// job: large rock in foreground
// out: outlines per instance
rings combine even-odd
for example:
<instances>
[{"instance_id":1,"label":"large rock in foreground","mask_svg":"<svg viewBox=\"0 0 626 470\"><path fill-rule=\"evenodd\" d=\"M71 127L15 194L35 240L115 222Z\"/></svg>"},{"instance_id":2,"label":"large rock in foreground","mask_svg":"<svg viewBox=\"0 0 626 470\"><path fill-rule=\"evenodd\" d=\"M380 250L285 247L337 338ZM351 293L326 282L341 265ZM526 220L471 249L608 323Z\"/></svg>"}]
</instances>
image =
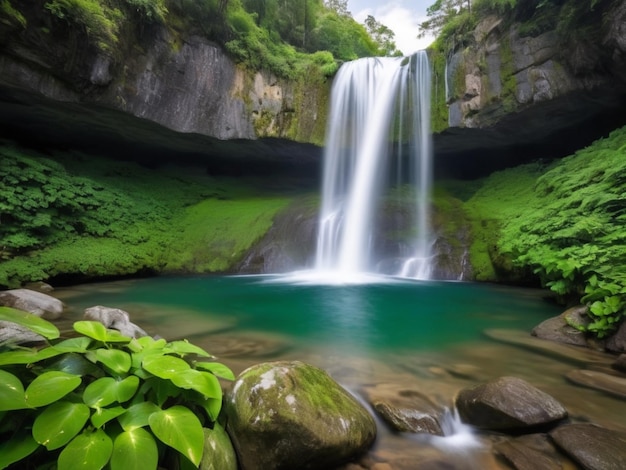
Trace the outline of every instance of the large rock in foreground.
<instances>
[{"instance_id":1,"label":"large rock in foreground","mask_svg":"<svg viewBox=\"0 0 626 470\"><path fill-rule=\"evenodd\" d=\"M0 292L0 305L9 307L28 312L48 320L54 320L59 318L63 312L63 303L59 300L53 297L43 293L27 289L14 289Z\"/></svg>"},{"instance_id":2,"label":"large rock in foreground","mask_svg":"<svg viewBox=\"0 0 626 470\"><path fill-rule=\"evenodd\" d=\"M228 422L227 429L238 455L242 470L303 469L324 469L333 468L366 451L373 444L376 434L376 426L372 417L358 401L342 388L324 370L296 361L265 363L253 366L241 373L225 401Z\"/></svg>"},{"instance_id":3,"label":"large rock in foreground","mask_svg":"<svg viewBox=\"0 0 626 470\"><path fill-rule=\"evenodd\" d=\"M463 421L479 428L485 429L507 431L518 431L524 429L546 426L557 422L567 417L567 411L557 400L521 379L513 377L502 377L494 381L461 391L456 400L456 406Z\"/></svg>"},{"instance_id":4,"label":"large rock in foreground","mask_svg":"<svg viewBox=\"0 0 626 470\"><path fill-rule=\"evenodd\" d=\"M560 448L568 454L585 469L592 470L624 470L626 463L626 433L611 430L591 424L572 424L560 426L551 432L550 436Z\"/></svg>"}]
</instances>

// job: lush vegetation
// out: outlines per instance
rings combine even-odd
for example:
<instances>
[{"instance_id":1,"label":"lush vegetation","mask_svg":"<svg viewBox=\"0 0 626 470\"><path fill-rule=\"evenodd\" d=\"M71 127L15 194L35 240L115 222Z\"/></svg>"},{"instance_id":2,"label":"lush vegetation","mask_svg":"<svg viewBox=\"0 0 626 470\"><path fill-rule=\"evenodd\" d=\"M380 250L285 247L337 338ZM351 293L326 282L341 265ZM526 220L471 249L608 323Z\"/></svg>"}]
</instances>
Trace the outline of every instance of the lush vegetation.
<instances>
[{"instance_id":1,"label":"lush vegetation","mask_svg":"<svg viewBox=\"0 0 626 470\"><path fill-rule=\"evenodd\" d=\"M571 156L551 164L533 164L493 174L465 205L474 223L474 233L482 254L489 253L495 269L501 272L515 272L519 279L532 275L538 277L542 283L564 299L579 301L590 306L590 324L575 326L595 333L601 337L612 331L624 315L626 307L626 233L623 228L626 220L626 128L622 128ZM485 271L479 274L487 278L491 275L485 263L475 251L472 260Z\"/></svg>"},{"instance_id":2,"label":"lush vegetation","mask_svg":"<svg viewBox=\"0 0 626 470\"><path fill-rule=\"evenodd\" d=\"M85 468L138 469L156 469L159 465L176 463L176 468L197 468L205 451L205 434L216 426L222 403L222 390L218 378L234 380L233 373L204 350L186 341L167 342L147 336L136 339L123 336L118 331L106 329L100 322L82 321L74 323L75 337L61 341L59 331L53 324L33 315L6 307L0 307L0 319L23 325L46 338L47 344L41 348L7 347L0 355L0 469L19 462L22 468L47 467L55 461L59 469Z\"/></svg>"},{"instance_id":3,"label":"lush vegetation","mask_svg":"<svg viewBox=\"0 0 626 470\"><path fill-rule=\"evenodd\" d=\"M130 0L41 0L44 11L63 27L84 34L92 44L108 55L116 56L127 37L129 20L138 25L166 24L174 34L200 33L224 46L235 59L256 70L263 69L269 70L282 77L293 78L306 74L311 66L319 67L328 76L335 72L339 62L366 56L397 55L393 32L370 16L365 24L358 24L347 11L346 0L322 1L318 0ZM0 20L23 28L27 26L26 7L13 0L0 0Z\"/></svg>"},{"instance_id":4,"label":"lush vegetation","mask_svg":"<svg viewBox=\"0 0 626 470\"><path fill-rule=\"evenodd\" d=\"M262 236L269 227L275 214L289 203L290 197L249 185L242 181L212 178L198 173L196 169L159 171L130 163L110 161L99 158L76 154L45 156L5 144L0 150L0 286L13 287L30 280L42 280L61 275L75 275L82 278L135 274L143 271L196 272L222 272L233 268L253 243Z\"/></svg>"}]
</instances>

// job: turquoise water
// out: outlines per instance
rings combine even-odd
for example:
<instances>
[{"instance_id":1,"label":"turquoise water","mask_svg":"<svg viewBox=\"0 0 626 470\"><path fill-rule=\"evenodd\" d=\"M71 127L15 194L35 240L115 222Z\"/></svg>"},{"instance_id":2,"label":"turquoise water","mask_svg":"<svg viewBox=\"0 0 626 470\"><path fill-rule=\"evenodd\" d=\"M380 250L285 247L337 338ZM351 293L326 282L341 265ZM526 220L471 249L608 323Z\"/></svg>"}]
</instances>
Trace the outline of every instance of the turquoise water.
<instances>
[{"instance_id":1,"label":"turquoise water","mask_svg":"<svg viewBox=\"0 0 626 470\"><path fill-rule=\"evenodd\" d=\"M115 289L98 289L98 285L92 285L87 294L76 295L71 301L72 305L82 308L97 304L120 307L130 304L155 305L196 312L200 315L193 321L202 322L202 317L235 321L235 329L283 334L298 341L377 351L387 351L411 349L440 349L463 342L478 340L486 328L512 328L528 330L543 320L560 312L560 308L542 299L539 292L473 283L414 281L380 278L373 283L349 285L292 284L288 278L274 276L231 276L227 277L196 277L156 278L117 284Z\"/></svg>"}]
</instances>

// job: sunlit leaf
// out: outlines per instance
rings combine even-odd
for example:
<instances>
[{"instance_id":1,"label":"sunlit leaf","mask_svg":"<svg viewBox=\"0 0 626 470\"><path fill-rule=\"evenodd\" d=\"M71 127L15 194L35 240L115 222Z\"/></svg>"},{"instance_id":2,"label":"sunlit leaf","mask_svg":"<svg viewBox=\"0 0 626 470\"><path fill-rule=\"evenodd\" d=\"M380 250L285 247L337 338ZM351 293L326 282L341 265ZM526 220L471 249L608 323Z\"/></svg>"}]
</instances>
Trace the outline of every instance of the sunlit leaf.
<instances>
[{"instance_id":1,"label":"sunlit leaf","mask_svg":"<svg viewBox=\"0 0 626 470\"><path fill-rule=\"evenodd\" d=\"M222 392L220 384L216 377L211 373L191 369L186 371L181 372L177 375L171 377L171 381L180 388L196 390L208 398L222 398Z\"/></svg>"},{"instance_id":2,"label":"sunlit leaf","mask_svg":"<svg viewBox=\"0 0 626 470\"><path fill-rule=\"evenodd\" d=\"M165 410L154 413L149 417L149 422L150 428L157 438L167 445L175 449L185 456L193 463L198 466L202 458L204 443L204 435L201 423L196 415L186 407L177 405Z\"/></svg>"},{"instance_id":3,"label":"sunlit leaf","mask_svg":"<svg viewBox=\"0 0 626 470\"><path fill-rule=\"evenodd\" d=\"M81 403L74 403L62 401L53 404L46 408L35 420L32 431L33 436L37 442L43 445L49 450L53 450L64 446L80 432L89 419L90 412L88 407Z\"/></svg>"},{"instance_id":4,"label":"sunlit leaf","mask_svg":"<svg viewBox=\"0 0 626 470\"><path fill-rule=\"evenodd\" d=\"M158 464L158 450L156 442L154 438L149 432L142 428L137 428L123 432L116 437L114 442L110 465L112 470L145 470L156 469Z\"/></svg>"},{"instance_id":5,"label":"sunlit leaf","mask_svg":"<svg viewBox=\"0 0 626 470\"><path fill-rule=\"evenodd\" d=\"M110 437L103 430L99 429L94 432L85 432L75 437L63 450L59 456L58 461L58 470L101 470L110 460L113 448L113 444Z\"/></svg>"},{"instance_id":6,"label":"sunlit leaf","mask_svg":"<svg viewBox=\"0 0 626 470\"><path fill-rule=\"evenodd\" d=\"M161 378L168 379L190 369L190 365L182 359L170 356L151 355L144 358L142 364L144 369L156 376Z\"/></svg>"},{"instance_id":7,"label":"sunlit leaf","mask_svg":"<svg viewBox=\"0 0 626 470\"><path fill-rule=\"evenodd\" d=\"M86 387L83 394L83 400L88 406L96 408L110 405L115 402L123 403L129 400L135 393L139 385L139 379L135 376L130 376L122 380L118 380L111 377L103 377L96 380Z\"/></svg>"},{"instance_id":8,"label":"sunlit leaf","mask_svg":"<svg viewBox=\"0 0 626 470\"><path fill-rule=\"evenodd\" d=\"M214 357L203 349L195 345L190 343L186 340L182 340L180 341L174 341L167 344L164 348L164 353L174 353L183 356L189 354L195 354L199 356L206 357Z\"/></svg>"},{"instance_id":9,"label":"sunlit leaf","mask_svg":"<svg viewBox=\"0 0 626 470\"><path fill-rule=\"evenodd\" d=\"M105 327L102 323L95 321L76 321L73 326L74 330L79 333L98 341L105 342L107 335L107 331Z\"/></svg>"},{"instance_id":10,"label":"sunlit leaf","mask_svg":"<svg viewBox=\"0 0 626 470\"><path fill-rule=\"evenodd\" d=\"M28 349L8 351L0 353L0 366L5 365L31 364L36 362L63 354L63 352L57 350L52 347L48 347L40 350L32 349Z\"/></svg>"},{"instance_id":11,"label":"sunlit leaf","mask_svg":"<svg viewBox=\"0 0 626 470\"><path fill-rule=\"evenodd\" d=\"M92 413L90 420L91 424L96 428L101 428L105 424L114 419L117 418L126 412L126 409L120 406L109 408L99 408Z\"/></svg>"},{"instance_id":12,"label":"sunlit leaf","mask_svg":"<svg viewBox=\"0 0 626 470\"><path fill-rule=\"evenodd\" d=\"M18 377L6 371L0 370L0 411L16 410L20 409L29 408L25 400L23 384L21 382Z\"/></svg>"},{"instance_id":13,"label":"sunlit leaf","mask_svg":"<svg viewBox=\"0 0 626 470\"><path fill-rule=\"evenodd\" d=\"M125 431L131 431L138 428L148 426L150 415L161 410L154 403L146 401L134 405L127 409L125 414L121 415L117 420Z\"/></svg>"},{"instance_id":14,"label":"sunlit leaf","mask_svg":"<svg viewBox=\"0 0 626 470\"><path fill-rule=\"evenodd\" d=\"M54 339L59 338L60 334L59 330L54 324L33 314L9 307L0 306L0 320L12 322L21 325L42 336L48 339Z\"/></svg>"},{"instance_id":15,"label":"sunlit leaf","mask_svg":"<svg viewBox=\"0 0 626 470\"><path fill-rule=\"evenodd\" d=\"M59 371L50 371L42 374L34 379L25 391L25 398L28 405L34 407L41 407L57 401L74 390L81 384L82 380L80 376L78 376Z\"/></svg>"},{"instance_id":16,"label":"sunlit leaf","mask_svg":"<svg viewBox=\"0 0 626 470\"><path fill-rule=\"evenodd\" d=\"M92 341L92 339L88 337L81 336L65 340L56 344L52 348L55 350L66 353L82 353L86 352L88 348Z\"/></svg>"},{"instance_id":17,"label":"sunlit leaf","mask_svg":"<svg viewBox=\"0 0 626 470\"><path fill-rule=\"evenodd\" d=\"M109 349L101 348L94 351L98 361L102 363L114 373L117 374L123 374L129 371L131 366L131 357L127 352L115 349Z\"/></svg>"},{"instance_id":18,"label":"sunlit leaf","mask_svg":"<svg viewBox=\"0 0 626 470\"><path fill-rule=\"evenodd\" d=\"M223 364L215 362L196 362L195 365L196 369L201 369L209 371L218 377L229 380L236 380L232 370Z\"/></svg>"}]
</instances>

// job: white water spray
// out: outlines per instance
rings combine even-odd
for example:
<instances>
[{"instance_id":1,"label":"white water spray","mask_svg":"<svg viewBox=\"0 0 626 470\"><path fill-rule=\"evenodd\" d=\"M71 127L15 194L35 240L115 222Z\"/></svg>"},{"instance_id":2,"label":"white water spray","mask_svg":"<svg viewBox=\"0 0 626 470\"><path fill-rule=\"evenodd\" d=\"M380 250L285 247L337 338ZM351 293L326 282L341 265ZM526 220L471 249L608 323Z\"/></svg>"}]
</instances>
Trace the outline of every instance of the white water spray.
<instances>
[{"instance_id":1,"label":"white water spray","mask_svg":"<svg viewBox=\"0 0 626 470\"><path fill-rule=\"evenodd\" d=\"M394 271L383 273L428 280L431 272L430 260L432 242L429 211L432 174L432 149L430 129L430 71L426 53L419 52L407 58L386 58L362 59L344 64L338 73L333 86L324 160L322 204L319 226L316 265L318 271L329 272L346 279L366 273L380 271L381 260L372 252L377 230L376 216L381 198L390 190L408 182L415 190L415 211L408 216L414 220L415 235L409 248L397 253Z\"/></svg>"}]
</instances>

